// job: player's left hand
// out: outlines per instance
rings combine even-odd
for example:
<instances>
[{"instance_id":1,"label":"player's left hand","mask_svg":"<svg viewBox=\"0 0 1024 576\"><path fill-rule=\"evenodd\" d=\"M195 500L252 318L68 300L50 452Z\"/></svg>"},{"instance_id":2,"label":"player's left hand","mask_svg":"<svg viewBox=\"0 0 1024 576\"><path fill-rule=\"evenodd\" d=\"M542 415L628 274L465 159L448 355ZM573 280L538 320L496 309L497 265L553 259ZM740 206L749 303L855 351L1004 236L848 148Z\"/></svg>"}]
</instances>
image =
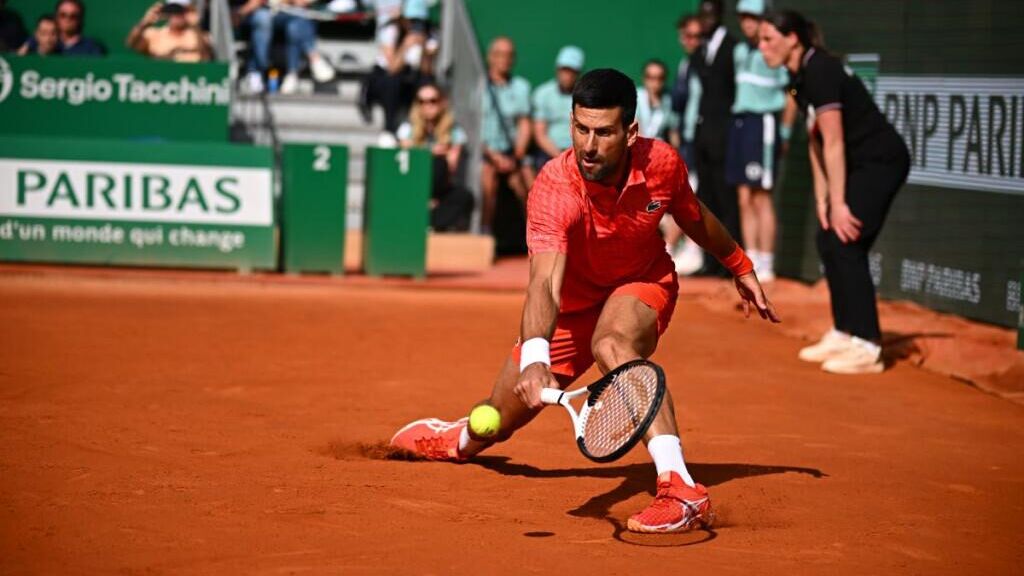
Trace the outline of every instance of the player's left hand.
<instances>
[{"instance_id":1,"label":"player's left hand","mask_svg":"<svg viewBox=\"0 0 1024 576\"><path fill-rule=\"evenodd\" d=\"M742 300L745 317L749 318L752 304L757 310L759 314L763 319L767 319L774 323L782 322L772 304L766 296L753 271L735 278L734 281L738 292Z\"/></svg>"}]
</instances>

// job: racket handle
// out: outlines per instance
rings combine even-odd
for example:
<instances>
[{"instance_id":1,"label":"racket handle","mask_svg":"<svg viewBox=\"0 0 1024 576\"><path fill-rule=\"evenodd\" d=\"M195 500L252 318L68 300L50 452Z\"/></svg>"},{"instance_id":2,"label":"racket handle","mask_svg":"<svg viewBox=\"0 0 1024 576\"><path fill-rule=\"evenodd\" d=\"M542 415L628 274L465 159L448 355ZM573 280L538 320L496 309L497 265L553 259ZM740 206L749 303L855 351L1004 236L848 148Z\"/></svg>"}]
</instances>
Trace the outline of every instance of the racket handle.
<instances>
[{"instance_id":1,"label":"racket handle","mask_svg":"<svg viewBox=\"0 0 1024 576\"><path fill-rule=\"evenodd\" d=\"M556 388L542 388L540 396L541 402L548 405L552 405L559 404L564 394L563 391Z\"/></svg>"}]
</instances>

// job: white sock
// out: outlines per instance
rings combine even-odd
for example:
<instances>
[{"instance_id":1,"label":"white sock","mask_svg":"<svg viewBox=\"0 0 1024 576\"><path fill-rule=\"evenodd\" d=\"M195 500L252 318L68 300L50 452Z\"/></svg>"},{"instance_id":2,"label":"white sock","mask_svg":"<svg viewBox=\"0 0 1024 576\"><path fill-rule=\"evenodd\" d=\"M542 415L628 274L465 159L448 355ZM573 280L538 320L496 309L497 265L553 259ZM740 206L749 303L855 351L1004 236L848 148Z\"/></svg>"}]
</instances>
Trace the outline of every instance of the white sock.
<instances>
[{"instance_id":1,"label":"white sock","mask_svg":"<svg viewBox=\"0 0 1024 576\"><path fill-rule=\"evenodd\" d=\"M755 272L759 272L763 270L764 260L763 258L764 254L760 251L755 249L751 249L746 251L747 256L749 257L754 266Z\"/></svg>"},{"instance_id":2,"label":"white sock","mask_svg":"<svg viewBox=\"0 0 1024 576\"><path fill-rule=\"evenodd\" d=\"M762 260L764 267L766 271L774 272L774 253L770 252L761 252Z\"/></svg>"},{"instance_id":3,"label":"white sock","mask_svg":"<svg viewBox=\"0 0 1024 576\"><path fill-rule=\"evenodd\" d=\"M658 475L670 471L678 473L684 482L691 487L696 485L687 470L683 457L680 439L673 435L660 435L651 439L646 446L655 464Z\"/></svg>"},{"instance_id":4,"label":"white sock","mask_svg":"<svg viewBox=\"0 0 1024 576\"><path fill-rule=\"evenodd\" d=\"M468 425L462 428L459 439L458 448L460 453L464 451L468 445L471 440L468 429Z\"/></svg>"}]
</instances>

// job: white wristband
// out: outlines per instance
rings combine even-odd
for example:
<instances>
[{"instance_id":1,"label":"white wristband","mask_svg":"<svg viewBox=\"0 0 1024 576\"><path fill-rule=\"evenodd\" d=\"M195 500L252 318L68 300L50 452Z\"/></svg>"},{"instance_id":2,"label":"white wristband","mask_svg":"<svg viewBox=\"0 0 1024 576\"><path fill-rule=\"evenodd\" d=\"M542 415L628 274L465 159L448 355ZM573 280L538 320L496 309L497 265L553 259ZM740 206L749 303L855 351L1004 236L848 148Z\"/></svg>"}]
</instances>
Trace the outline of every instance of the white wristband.
<instances>
[{"instance_id":1,"label":"white wristband","mask_svg":"<svg viewBox=\"0 0 1024 576\"><path fill-rule=\"evenodd\" d=\"M520 373L529 365L539 362L549 366L551 365L550 356L550 343L543 338L537 337L523 342L520 349Z\"/></svg>"}]
</instances>

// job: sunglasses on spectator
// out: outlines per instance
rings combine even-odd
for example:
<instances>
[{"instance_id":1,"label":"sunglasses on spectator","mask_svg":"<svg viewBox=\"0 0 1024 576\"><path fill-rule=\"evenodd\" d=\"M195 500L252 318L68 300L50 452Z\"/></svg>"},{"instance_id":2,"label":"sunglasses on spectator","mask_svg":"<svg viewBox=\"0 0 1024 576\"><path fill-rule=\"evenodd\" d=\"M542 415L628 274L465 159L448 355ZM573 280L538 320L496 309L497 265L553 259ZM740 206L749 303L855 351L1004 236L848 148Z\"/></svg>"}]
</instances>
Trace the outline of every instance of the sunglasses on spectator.
<instances>
[{"instance_id":1,"label":"sunglasses on spectator","mask_svg":"<svg viewBox=\"0 0 1024 576\"><path fill-rule=\"evenodd\" d=\"M647 80L655 80L664 81L666 76L662 75L653 75L647 74L643 77Z\"/></svg>"},{"instance_id":2,"label":"sunglasses on spectator","mask_svg":"<svg viewBox=\"0 0 1024 576\"><path fill-rule=\"evenodd\" d=\"M64 11L56 13L58 18L72 19L77 20L81 18L81 13L77 11L63 12Z\"/></svg>"},{"instance_id":3,"label":"sunglasses on spectator","mask_svg":"<svg viewBox=\"0 0 1024 576\"><path fill-rule=\"evenodd\" d=\"M418 97L417 99L418 103L423 104L437 104L440 102L440 98L437 97L429 98Z\"/></svg>"}]
</instances>

